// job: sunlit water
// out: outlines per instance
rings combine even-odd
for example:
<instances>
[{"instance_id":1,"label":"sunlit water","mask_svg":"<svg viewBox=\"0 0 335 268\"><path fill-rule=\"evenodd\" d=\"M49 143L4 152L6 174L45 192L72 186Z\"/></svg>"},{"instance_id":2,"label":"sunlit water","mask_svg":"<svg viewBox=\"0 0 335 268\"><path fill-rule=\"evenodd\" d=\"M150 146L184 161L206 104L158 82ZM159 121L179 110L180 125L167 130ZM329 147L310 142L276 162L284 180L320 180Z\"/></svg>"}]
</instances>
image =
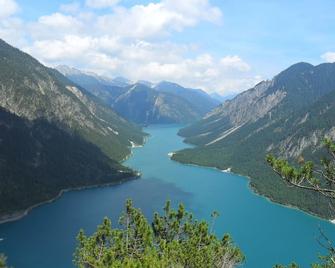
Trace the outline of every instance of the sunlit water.
<instances>
[{"instance_id":1,"label":"sunlit water","mask_svg":"<svg viewBox=\"0 0 335 268\"><path fill-rule=\"evenodd\" d=\"M236 175L224 173L214 169L183 165L170 160L167 153L186 147L181 138L177 136L178 126L153 126L145 129L151 135L144 147L134 149L133 155L125 164L142 173L142 179L128 182L117 186L69 192L54 203L44 205L34 210L26 217L18 221L0 225L0 238L4 239L0 244L0 252L4 252L9 258L9 263L17 268L62 268L73 267L72 260L76 242L75 238L80 228L84 228L88 233L93 232L96 226L107 214L115 224L127 198L132 198L136 207L140 207L147 216L151 217L153 211L160 210L167 199L173 200L174 204L182 202L199 218L209 219L211 211L215 210L220 213L220 217L217 221L215 227L217 235L221 236L227 232L231 234L234 240L246 255L246 262L243 267L252 268L272 267L274 263L288 263L292 261L298 262L304 267L316 260L318 253L322 251L316 240L319 226L331 237L335 239L335 225L299 211L271 203L264 198L253 194L249 188L247 179Z\"/></svg>"}]
</instances>

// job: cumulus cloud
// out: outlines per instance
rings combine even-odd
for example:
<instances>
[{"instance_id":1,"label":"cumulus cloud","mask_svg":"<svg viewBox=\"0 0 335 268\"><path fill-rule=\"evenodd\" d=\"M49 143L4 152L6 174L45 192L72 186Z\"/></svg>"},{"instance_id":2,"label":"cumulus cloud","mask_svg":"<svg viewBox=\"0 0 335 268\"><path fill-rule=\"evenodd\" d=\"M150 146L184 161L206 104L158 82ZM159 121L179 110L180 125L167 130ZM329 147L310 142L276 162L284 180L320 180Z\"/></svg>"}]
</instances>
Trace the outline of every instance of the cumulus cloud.
<instances>
[{"instance_id":1,"label":"cumulus cloud","mask_svg":"<svg viewBox=\"0 0 335 268\"><path fill-rule=\"evenodd\" d=\"M99 9L104 8L111 7L117 4L120 0L86 0L86 6L93 8Z\"/></svg>"},{"instance_id":2,"label":"cumulus cloud","mask_svg":"<svg viewBox=\"0 0 335 268\"><path fill-rule=\"evenodd\" d=\"M327 52L325 53L320 57L327 62L333 63L334 61L335 63L335 52Z\"/></svg>"},{"instance_id":3,"label":"cumulus cloud","mask_svg":"<svg viewBox=\"0 0 335 268\"><path fill-rule=\"evenodd\" d=\"M35 21L20 26L20 21L8 23L7 27L2 27L4 22L0 22L0 37L12 35L11 40L15 40L17 33L25 32L28 42L21 44L21 48L48 65L55 66L59 64L65 64L85 70L111 76L124 76L132 80L148 80L154 82L165 80L176 82L189 87L203 88L208 91L216 90L222 93L238 92L251 86L260 80L259 76L254 75L249 64L237 55L227 55L217 58L205 51L201 50L194 44L177 44L170 41L170 35L176 31L182 31L188 27L193 27L204 21L211 23L220 23L222 19L222 12L216 7L210 4L209 0L163 0L145 5L137 5L127 8L117 5L117 1L102 1L92 0L86 2L86 8L81 7L78 2L62 5L59 10L54 13L42 16ZM113 6L107 13L94 12L94 8L101 8ZM11 31L13 25L17 25L15 31Z\"/></svg>"},{"instance_id":4,"label":"cumulus cloud","mask_svg":"<svg viewBox=\"0 0 335 268\"><path fill-rule=\"evenodd\" d=\"M165 80L176 82L189 87L202 88L208 91L218 91L222 93L228 93L236 92L250 87L261 80L260 77L253 75L250 71L249 65L237 56L226 56L221 59L217 59L208 53L201 53L194 57L189 57L185 56L189 51L193 49L192 46L181 46L171 43L152 43L145 41L124 42L122 39L105 36L101 37L82 37L74 35L69 35L60 40L37 41L31 46L24 49L43 61L53 65L66 64L105 75L109 75L116 76L121 75L129 78L134 81L139 80L148 80L154 82Z\"/></svg>"},{"instance_id":5,"label":"cumulus cloud","mask_svg":"<svg viewBox=\"0 0 335 268\"><path fill-rule=\"evenodd\" d=\"M221 59L220 62L223 66L231 69L235 69L241 71L248 71L251 69L249 65L238 56L236 55L232 56L226 56Z\"/></svg>"},{"instance_id":6,"label":"cumulus cloud","mask_svg":"<svg viewBox=\"0 0 335 268\"><path fill-rule=\"evenodd\" d=\"M216 23L220 22L222 15L219 9L210 5L208 0L186 0L182 1L170 0L164 0L157 3L150 3L147 5L136 5L128 9L127 8L119 7L114 9L114 13L102 16L98 18L97 25L100 30L105 32L108 29L114 29L117 34L137 38L143 38L158 35L165 34L171 31L181 31L186 27L195 26L198 22L203 21L215 22Z\"/></svg>"},{"instance_id":7,"label":"cumulus cloud","mask_svg":"<svg viewBox=\"0 0 335 268\"><path fill-rule=\"evenodd\" d=\"M17 3L13 0L0 0L0 19L3 19L8 17L14 14L18 11L19 7Z\"/></svg>"}]
</instances>

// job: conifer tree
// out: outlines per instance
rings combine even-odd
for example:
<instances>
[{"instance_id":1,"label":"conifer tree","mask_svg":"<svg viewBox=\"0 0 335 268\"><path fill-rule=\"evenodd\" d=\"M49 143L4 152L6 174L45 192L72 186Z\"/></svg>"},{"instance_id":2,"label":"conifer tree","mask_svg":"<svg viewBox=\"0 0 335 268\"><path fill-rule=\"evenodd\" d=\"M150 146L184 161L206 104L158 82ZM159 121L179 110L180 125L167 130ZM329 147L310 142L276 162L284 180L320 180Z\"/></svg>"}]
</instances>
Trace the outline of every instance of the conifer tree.
<instances>
[{"instance_id":1,"label":"conifer tree","mask_svg":"<svg viewBox=\"0 0 335 268\"><path fill-rule=\"evenodd\" d=\"M328 153L328 156L321 159L320 164L314 163L310 161L306 162L300 160L300 166L298 167L291 165L287 160L274 157L273 155L268 155L266 159L270 166L283 180L288 186L300 188L306 190L319 192L321 194L327 197L329 200L330 209L334 209L335 197L335 143L327 137L324 142L325 147ZM335 248L329 238L320 229L320 238L319 243L330 253L326 256L321 256L320 259L321 263L312 265L313 268L335 268ZM298 264L292 264L287 268L298 268ZM285 268L285 266L277 265L274 268Z\"/></svg>"},{"instance_id":2,"label":"conifer tree","mask_svg":"<svg viewBox=\"0 0 335 268\"><path fill-rule=\"evenodd\" d=\"M172 209L169 201L165 204L163 216L155 212L151 226L140 210L133 207L132 202L128 200L125 207L125 211L120 218L119 223L120 228L112 227L111 221L106 217L102 223L94 234L90 236L85 235L84 231L80 231L78 238L78 245L75 254L74 262L78 268L145 267L209 267L232 268L243 262L244 258L242 253L233 243L230 237L226 234L220 241L211 231L208 223L204 221L198 221L194 219L192 214L186 211L183 205L179 205L177 210ZM214 214L213 221L218 214Z\"/></svg>"}]
</instances>

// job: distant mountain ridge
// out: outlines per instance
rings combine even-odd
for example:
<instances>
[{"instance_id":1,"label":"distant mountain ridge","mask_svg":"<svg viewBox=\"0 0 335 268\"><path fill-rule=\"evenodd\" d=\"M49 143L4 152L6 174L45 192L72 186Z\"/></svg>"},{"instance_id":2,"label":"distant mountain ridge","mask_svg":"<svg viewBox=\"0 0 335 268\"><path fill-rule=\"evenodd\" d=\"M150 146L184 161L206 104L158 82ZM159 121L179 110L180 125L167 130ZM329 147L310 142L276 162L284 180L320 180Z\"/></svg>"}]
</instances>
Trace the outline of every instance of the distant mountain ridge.
<instances>
[{"instance_id":1,"label":"distant mountain ridge","mask_svg":"<svg viewBox=\"0 0 335 268\"><path fill-rule=\"evenodd\" d=\"M220 102L210 96L205 92L199 89L185 88L175 83L165 81L155 84L148 81L140 80L138 82L121 86L110 83L96 74L85 73L77 70L74 74L65 70L73 68L61 66L57 69L71 80L86 89L109 105L122 116L134 122L141 124L166 123L188 123L199 119L212 109L217 106ZM112 78L108 80L114 81Z\"/></svg>"},{"instance_id":2,"label":"distant mountain ridge","mask_svg":"<svg viewBox=\"0 0 335 268\"><path fill-rule=\"evenodd\" d=\"M152 88L149 88L143 84L135 84L128 87L126 92L118 97L112 105L113 109L126 118L139 124L172 123L185 123L194 121L200 118L203 114L199 112L193 104L173 94L158 91Z\"/></svg>"},{"instance_id":3,"label":"distant mountain ridge","mask_svg":"<svg viewBox=\"0 0 335 268\"><path fill-rule=\"evenodd\" d=\"M265 195L278 202L295 206L326 218L334 217L328 209L328 204L324 198L318 194L289 188L280 181L265 164L264 159L267 153L272 153L287 158L293 162L303 159L311 159L318 160L321 150L322 141L325 136L335 139L335 64L327 63L316 66L306 63L298 63L285 70L269 81L265 81L227 101L215 109L201 120L190 126L181 130L180 135L186 137L185 141L197 145L197 148L184 150L176 153L173 159L184 162L217 167L223 169L231 167L233 172L239 173L251 177L251 184L257 192Z\"/></svg>"},{"instance_id":4,"label":"distant mountain ridge","mask_svg":"<svg viewBox=\"0 0 335 268\"><path fill-rule=\"evenodd\" d=\"M63 189L107 183L112 183L125 179L136 176L136 173L118 163L129 155L132 144L142 144L145 134L135 125L126 121L96 97L71 81L54 69L48 68L39 63L36 59L0 40L0 164L0 220L4 216L18 211L22 211L35 204L55 197Z\"/></svg>"}]
</instances>

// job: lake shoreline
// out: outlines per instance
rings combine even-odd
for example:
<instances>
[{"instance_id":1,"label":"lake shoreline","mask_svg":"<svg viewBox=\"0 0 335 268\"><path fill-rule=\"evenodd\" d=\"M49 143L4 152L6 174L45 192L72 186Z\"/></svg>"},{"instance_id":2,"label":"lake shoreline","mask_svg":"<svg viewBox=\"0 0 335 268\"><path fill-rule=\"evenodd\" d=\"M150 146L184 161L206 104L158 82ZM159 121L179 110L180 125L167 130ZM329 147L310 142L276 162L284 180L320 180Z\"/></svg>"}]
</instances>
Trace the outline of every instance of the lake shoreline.
<instances>
[{"instance_id":1,"label":"lake shoreline","mask_svg":"<svg viewBox=\"0 0 335 268\"><path fill-rule=\"evenodd\" d=\"M111 187L125 183L129 181L135 180L141 178L138 176L132 176L132 177L121 179L117 181L99 184L90 185L84 186L73 187L60 190L58 194L54 197L50 199L40 202L31 206L24 210L13 212L13 213L0 216L0 225L3 224L10 222L17 221L25 217L34 209L44 205L52 203L56 201L63 196L63 194L73 191L78 191L97 188Z\"/></svg>"},{"instance_id":2,"label":"lake shoreline","mask_svg":"<svg viewBox=\"0 0 335 268\"><path fill-rule=\"evenodd\" d=\"M16 221L21 219L28 215L32 210L41 206L52 203L56 201L61 198L64 193L72 191L77 191L89 189L98 188L109 187L117 185L133 180L138 179L141 175L138 171L136 176L130 177L118 180L118 181L99 184L90 185L84 186L72 187L60 190L58 194L54 197L50 199L40 202L31 206L24 210L18 211L13 212L13 213L0 216L0 225L10 222ZM131 144L131 149L143 147L146 143L150 135L146 135L143 140L143 144L135 144L134 142L130 142ZM133 151L131 150L130 152L124 159L119 162L123 163L129 159L133 155Z\"/></svg>"},{"instance_id":3,"label":"lake shoreline","mask_svg":"<svg viewBox=\"0 0 335 268\"><path fill-rule=\"evenodd\" d=\"M330 222L330 223L335 224L335 219L330 219L322 217L321 216L316 214L311 211L305 210L287 203L278 202L272 199L271 197L261 193L254 187L251 183L252 178L249 176L241 174L236 173L231 171L226 171L231 168L228 167L227 169L223 170L217 167L213 166L208 166L204 165L204 166L192 163L178 161L178 160L173 159L173 155L176 153L171 154L171 158L169 154L169 157L171 160L184 165L194 166L204 168L213 169L221 172L233 174L243 178L246 178L248 182L248 189L249 187L251 193L256 195L257 196L264 198L269 202L278 205L291 209L293 209L301 212L313 217Z\"/></svg>"}]
</instances>

